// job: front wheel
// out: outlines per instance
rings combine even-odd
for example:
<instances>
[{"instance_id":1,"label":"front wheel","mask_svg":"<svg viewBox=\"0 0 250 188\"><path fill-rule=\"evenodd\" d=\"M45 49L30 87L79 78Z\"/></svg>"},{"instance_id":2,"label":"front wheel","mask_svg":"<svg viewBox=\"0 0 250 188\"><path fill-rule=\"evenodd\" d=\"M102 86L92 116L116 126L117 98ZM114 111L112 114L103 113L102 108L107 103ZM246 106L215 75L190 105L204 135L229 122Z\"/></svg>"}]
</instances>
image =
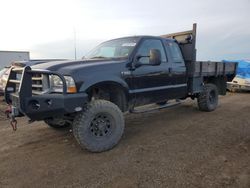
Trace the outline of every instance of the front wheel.
<instances>
[{"instance_id":1,"label":"front wheel","mask_svg":"<svg viewBox=\"0 0 250 188\"><path fill-rule=\"evenodd\" d=\"M218 90L216 85L212 84L205 84L204 87L203 91L200 93L197 99L198 103L199 110L203 111L207 111L208 112L212 111L216 109L218 105Z\"/></svg>"},{"instance_id":2,"label":"front wheel","mask_svg":"<svg viewBox=\"0 0 250 188\"><path fill-rule=\"evenodd\" d=\"M108 150L114 147L118 143L122 136L124 129L124 121L123 114L119 108L115 104L105 100L95 100L90 102L84 111L80 112L75 118L73 124L73 133L76 139L82 148L85 148L93 152L100 152Z\"/></svg>"}]
</instances>

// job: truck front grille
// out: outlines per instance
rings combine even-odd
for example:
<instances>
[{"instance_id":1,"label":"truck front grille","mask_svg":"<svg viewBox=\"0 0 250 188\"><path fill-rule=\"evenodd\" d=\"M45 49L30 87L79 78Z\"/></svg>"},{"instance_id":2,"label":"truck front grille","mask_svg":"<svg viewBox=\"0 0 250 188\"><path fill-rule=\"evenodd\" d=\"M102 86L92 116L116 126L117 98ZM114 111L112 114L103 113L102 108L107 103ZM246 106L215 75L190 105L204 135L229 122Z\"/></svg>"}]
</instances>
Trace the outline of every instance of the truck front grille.
<instances>
[{"instance_id":1,"label":"truck front grille","mask_svg":"<svg viewBox=\"0 0 250 188\"><path fill-rule=\"evenodd\" d=\"M22 68L16 67L15 67L11 69L10 73L9 78L6 85L6 91L10 93L17 93L17 95L20 91L21 87L28 89L29 89L29 85L28 87L25 87L25 84L29 84L30 79L29 81L28 79L28 83L25 83L25 79L27 82L27 77L29 80L31 76L31 81L32 85L31 87L32 91L32 95L38 95L50 93L50 85L49 78L50 74L48 74L45 70L45 73L37 71L33 71L33 72L29 70L25 73L24 74L25 68L21 67ZM24 76L25 74L30 76L26 77Z\"/></svg>"},{"instance_id":2,"label":"truck front grille","mask_svg":"<svg viewBox=\"0 0 250 188\"><path fill-rule=\"evenodd\" d=\"M34 73L32 76L32 94L37 95L38 95L49 92L49 80L48 75L46 75L38 73Z\"/></svg>"}]
</instances>

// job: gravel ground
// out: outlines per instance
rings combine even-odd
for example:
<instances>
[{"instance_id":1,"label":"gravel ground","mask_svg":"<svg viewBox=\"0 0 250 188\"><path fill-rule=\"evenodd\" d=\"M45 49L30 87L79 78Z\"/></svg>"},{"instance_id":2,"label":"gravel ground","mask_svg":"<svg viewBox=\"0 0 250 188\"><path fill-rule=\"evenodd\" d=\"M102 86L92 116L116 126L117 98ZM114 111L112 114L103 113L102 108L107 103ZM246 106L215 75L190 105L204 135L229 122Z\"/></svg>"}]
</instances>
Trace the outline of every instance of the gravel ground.
<instances>
[{"instance_id":1,"label":"gravel ground","mask_svg":"<svg viewBox=\"0 0 250 188\"><path fill-rule=\"evenodd\" d=\"M69 129L59 131L48 127L42 122L35 122L29 125L26 118L19 118L18 123L18 130L13 133L4 115L5 105L2 101L0 107L0 187L22 187L27 188L32 187L111 187L147 187L151 188L156 187L201 187L212 188L216 187L249 188L250 184L250 93L230 93L226 96L220 98L220 105L216 111L207 113L198 111L195 101L188 100L180 105L170 109L141 114L132 114L126 115L126 126L125 133L120 143L112 151L96 154L80 149Z\"/></svg>"}]
</instances>

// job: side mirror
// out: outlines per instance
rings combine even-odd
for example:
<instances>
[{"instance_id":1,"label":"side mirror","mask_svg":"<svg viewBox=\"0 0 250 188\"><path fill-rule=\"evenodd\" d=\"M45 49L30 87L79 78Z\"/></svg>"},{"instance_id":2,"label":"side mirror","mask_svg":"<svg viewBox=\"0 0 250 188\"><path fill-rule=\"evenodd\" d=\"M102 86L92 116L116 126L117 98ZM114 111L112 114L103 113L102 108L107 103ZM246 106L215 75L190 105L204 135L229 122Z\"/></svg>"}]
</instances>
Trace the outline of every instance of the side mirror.
<instances>
[{"instance_id":1,"label":"side mirror","mask_svg":"<svg viewBox=\"0 0 250 188\"><path fill-rule=\"evenodd\" d=\"M135 60L134 64L135 68L137 68L141 66L156 66L161 64L161 54L160 50L156 49L151 49L148 56L137 55L135 58ZM142 58L147 58L149 59L149 63L141 63L139 60Z\"/></svg>"},{"instance_id":2,"label":"side mirror","mask_svg":"<svg viewBox=\"0 0 250 188\"><path fill-rule=\"evenodd\" d=\"M150 50L149 59L149 64L153 66L156 66L161 64L161 54L160 50L156 49L152 49Z\"/></svg>"}]
</instances>

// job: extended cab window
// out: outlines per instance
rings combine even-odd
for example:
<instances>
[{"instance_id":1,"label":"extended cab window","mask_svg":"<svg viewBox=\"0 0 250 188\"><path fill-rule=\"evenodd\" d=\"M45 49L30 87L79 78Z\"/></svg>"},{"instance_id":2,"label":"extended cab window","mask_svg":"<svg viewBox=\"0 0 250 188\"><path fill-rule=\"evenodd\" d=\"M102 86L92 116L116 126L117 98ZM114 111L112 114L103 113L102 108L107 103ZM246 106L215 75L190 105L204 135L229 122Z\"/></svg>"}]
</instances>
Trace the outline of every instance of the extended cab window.
<instances>
[{"instance_id":1,"label":"extended cab window","mask_svg":"<svg viewBox=\"0 0 250 188\"><path fill-rule=\"evenodd\" d=\"M146 56L148 56L150 52L150 49L156 49L160 50L161 54L161 58L162 62L166 62L167 61L166 59L166 55L164 49L164 48L161 41L157 39L147 39L143 41L143 42L140 46L137 52L137 55ZM140 58L140 62L145 64L148 63L149 65L149 58L145 57L141 57L143 58Z\"/></svg>"},{"instance_id":2,"label":"extended cab window","mask_svg":"<svg viewBox=\"0 0 250 188\"><path fill-rule=\"evenodd\" d=\"M169 48L170 52L172 58L174 63L183 63L183 59L181 51L177 43L173 42L168 42L167 44Z\"/></svg>"}]
</instances>

